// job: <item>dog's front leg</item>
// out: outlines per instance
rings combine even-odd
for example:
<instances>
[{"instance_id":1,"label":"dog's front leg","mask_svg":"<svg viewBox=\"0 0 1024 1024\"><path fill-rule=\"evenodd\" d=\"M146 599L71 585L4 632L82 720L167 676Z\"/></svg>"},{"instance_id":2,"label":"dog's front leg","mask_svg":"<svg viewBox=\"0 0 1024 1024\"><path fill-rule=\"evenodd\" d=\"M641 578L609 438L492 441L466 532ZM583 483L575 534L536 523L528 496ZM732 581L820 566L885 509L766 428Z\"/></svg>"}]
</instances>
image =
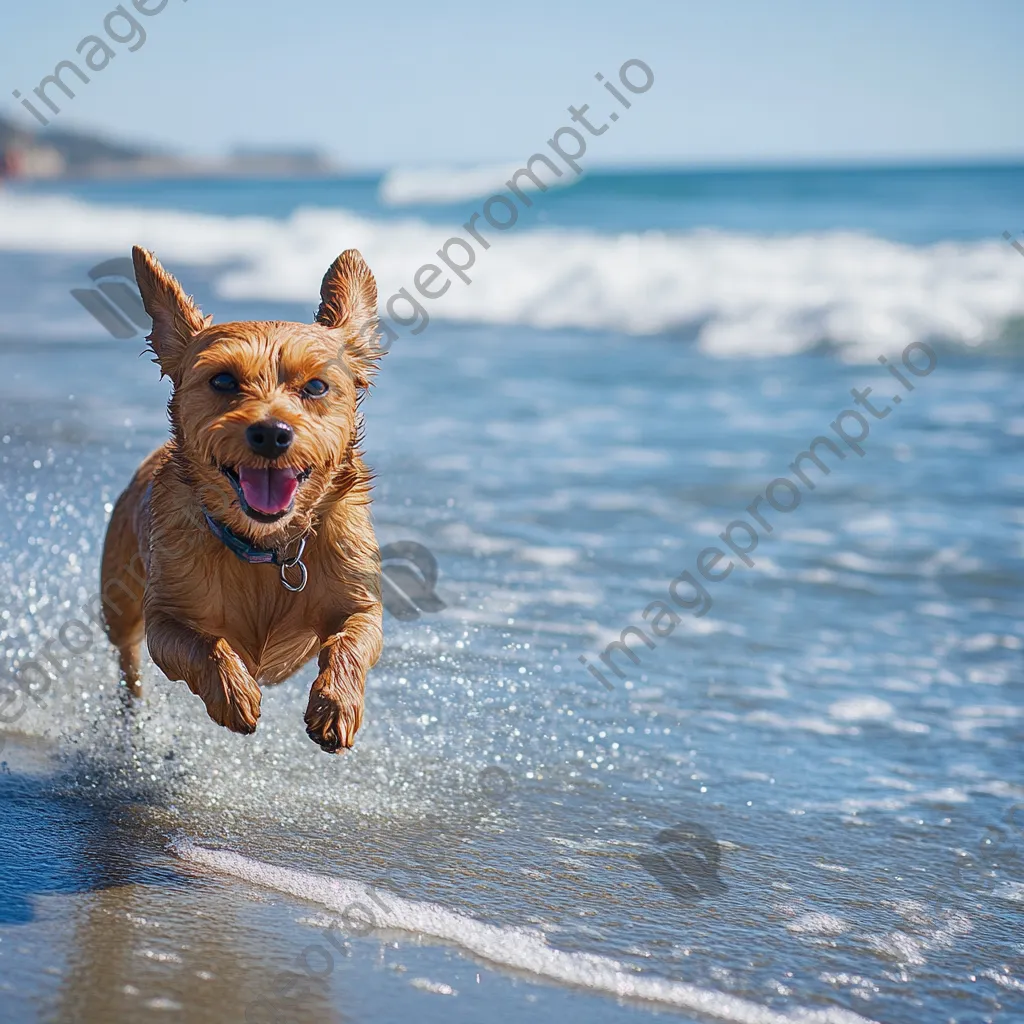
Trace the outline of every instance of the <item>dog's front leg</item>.
<instances>
[{"instance_id":1,"label":"dog's front leg","mask_svg":"<svg viewBox=\"0 0 1024 1024\"><path fill-rule=\"evenodd\" d=\"M234 732L249 734L254 733L260 715L261 691L240 657L224 639L205 635L169 617L158 616L147 620L147 644L154 663L172 680L184 680L192 692L203 700L210 718Z\"/></svg>"},{"instance_id":2,"label":"dog's front leg","mask_svg":"<svg viewBox=\"0 0 1024 1024\"><path fill-rule=\"evenodd\" d=\"M371 610L358 612L348 617L342 630L323 641L319 657L319 674L312 687L305 717L308 736L327 752L336 753L351 746L362 721L366 672L375 664L381 653L383 640L380 605Z\"/></svg>"}]
</instances>

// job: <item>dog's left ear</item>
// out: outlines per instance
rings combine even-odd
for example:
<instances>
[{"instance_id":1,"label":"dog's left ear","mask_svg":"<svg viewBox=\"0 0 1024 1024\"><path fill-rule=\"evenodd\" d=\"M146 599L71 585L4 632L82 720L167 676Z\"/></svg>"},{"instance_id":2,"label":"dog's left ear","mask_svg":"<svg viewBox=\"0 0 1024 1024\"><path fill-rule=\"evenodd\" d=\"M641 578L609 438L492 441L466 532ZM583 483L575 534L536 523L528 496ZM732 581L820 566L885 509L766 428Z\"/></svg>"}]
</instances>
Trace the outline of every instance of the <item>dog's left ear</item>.
<instances>
[{"instance_id":1,"label":"dog's left ear","mask_svg":"<svg viewBox=\"0 0 1024 1024\"><path fill-rule=\"evenodd\" d=\"M133 246L133 257L136 279L146 311L153 320L153 329L148 338L162 374L177 380L181 357L187 344L193 336L212 323L212 317L205 317L190 296L186 295L178 281L164 270L153 254L137 246Z\"/></svg>"},{"instance_id":2,"label":"dog's left ear","mask_svg":"<svg viewBox=\"0 0 1024 1024\"><path fill-rule=\"evenodd\" d=\"M378 342L377 287L372 273L358 251L351 248L342 253L327 271L321 286L321 302L315 317L316 322L331 329L343 329L345 333L345 353L356 384L359 388L368 388L370 380L375 373L381 353Z\"/></svg>"}]
</instances>

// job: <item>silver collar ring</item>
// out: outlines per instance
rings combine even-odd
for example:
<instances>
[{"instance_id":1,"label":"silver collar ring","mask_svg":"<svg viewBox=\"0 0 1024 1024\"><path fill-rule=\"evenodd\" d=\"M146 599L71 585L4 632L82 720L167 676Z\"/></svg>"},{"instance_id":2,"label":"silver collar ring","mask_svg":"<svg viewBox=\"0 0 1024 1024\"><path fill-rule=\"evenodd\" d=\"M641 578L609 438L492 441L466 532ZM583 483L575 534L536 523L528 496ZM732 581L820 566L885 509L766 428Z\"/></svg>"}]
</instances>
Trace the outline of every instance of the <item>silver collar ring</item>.
<instances>
[{"instance_id":1,"label":"silver collar ring","mask_svg":"<svg viewBox=\"0 0 1024 1024\"><path fill-rule=\"evenodd\" d=\"M294 557L286 560L277 560L280 568L280 577L282 585L291 592L301 592L305 587L308 580L308 572L306 566L301 560L306 544L306 537L301 537L298 550ZM301 574L297 586L290 583L287 577L287 570L296 566Z\"/></svg>"}]
</instances>

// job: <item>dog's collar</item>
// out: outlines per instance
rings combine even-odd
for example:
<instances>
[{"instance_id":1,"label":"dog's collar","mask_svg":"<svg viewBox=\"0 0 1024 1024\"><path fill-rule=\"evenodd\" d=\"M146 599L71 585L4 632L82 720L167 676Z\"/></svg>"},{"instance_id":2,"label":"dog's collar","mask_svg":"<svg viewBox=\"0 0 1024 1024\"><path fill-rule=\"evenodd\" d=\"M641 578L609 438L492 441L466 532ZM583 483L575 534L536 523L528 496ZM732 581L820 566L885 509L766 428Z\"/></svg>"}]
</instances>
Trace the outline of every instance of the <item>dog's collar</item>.
<instances>
[{"instance_id":1,"label":"dog's collar","mask_svg":"<svg viewBox=\"0 0 1024 1024\"><path fill-rule=\"evenodd\" d=\"M249 564L271 564L279 566L281 583L288 591L299 592L305 588L308 577L307 569L302 560L307 539L305 535L300 538L298 549L295 555L289 558L283 558L278 550L261 548L236 534L226 525L214 519L204 507L203 512L207 524L212 534L239 559ZM287 577L287 569L298 568L300 576L297 586L290 583Z\"/></svg>"}]
</instances>

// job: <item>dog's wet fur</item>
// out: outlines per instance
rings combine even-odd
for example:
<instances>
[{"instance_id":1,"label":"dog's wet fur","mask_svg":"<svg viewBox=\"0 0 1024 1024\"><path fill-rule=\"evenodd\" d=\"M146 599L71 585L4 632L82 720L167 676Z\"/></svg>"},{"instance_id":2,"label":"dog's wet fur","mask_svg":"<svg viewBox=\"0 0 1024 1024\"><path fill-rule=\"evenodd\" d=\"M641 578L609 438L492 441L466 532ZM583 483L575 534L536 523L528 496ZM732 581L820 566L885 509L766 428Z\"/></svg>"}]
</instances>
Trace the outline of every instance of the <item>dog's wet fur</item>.
<instances>
[{"instance_id":1,"label":"dog's wet fur","mask_svg":"<svg viewBox=\"0 0 1024 1024\"><path fill-rule=\"evenodd\" d=\"M134 248L136 278L154 329L148 339L161 373L171 379L171 439L145 460L116 504L107 532L102 561L103 611L110 639L119 650L121 677L128 694L140 696L140 654L143 637L155 663L170 680L184 680L215 722L241 734L254 733L260 716L261 687L285 680L316 654L320 665L304 717L308 736L329 753L350 748L363 716L365 675L380 656L383 643L379 551L369 515L371 476L360 453L361 421L357 407L369 387L378 360L376 282L357 251L344 251L325 274L315 323L241 322L214 325L148 251ZM244 563L211 532L204 513L256 547L293 557L304 537L308 583L300 593L284 588L279 565ZM283 570L297 584L299 568Z\"/></svg>"}]
</instances>

